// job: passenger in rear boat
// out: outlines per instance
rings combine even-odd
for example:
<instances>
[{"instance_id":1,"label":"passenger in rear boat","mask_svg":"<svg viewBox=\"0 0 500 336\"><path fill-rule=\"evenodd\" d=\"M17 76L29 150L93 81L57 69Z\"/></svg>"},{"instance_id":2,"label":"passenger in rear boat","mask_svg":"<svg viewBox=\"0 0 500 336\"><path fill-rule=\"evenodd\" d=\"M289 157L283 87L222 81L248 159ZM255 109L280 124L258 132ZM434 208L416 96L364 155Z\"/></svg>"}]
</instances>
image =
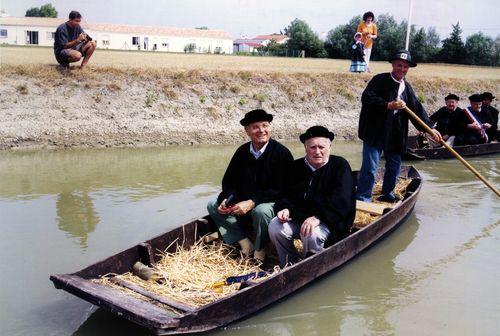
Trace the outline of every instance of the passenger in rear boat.
<instances>
[{"instance_id":1,"label":"passenger in rear boat","mask_svg":"<svg viewBox=\"0 0 500 336\"><path fill-rule=\"evenodd\" d=\"M321 126L313 126L300 136L300 140L305 145L306 156L294 161L287 170L287 186L283 197L275 203L276 216L269 225L269 235L277 250L281 267L294 263L310 254L321 252L327 244L331 244L347 236L355 218L355 189L350 165L344 158L330 154L334 134L326 128ZM303 246L302 254L295 248L293 240L300 238Z\"/></svg>"},{"instance_id":2,"label":"passenger in rear boat","mask_svg":"<svg viewBox=\"0 0 500 336\"><path fill-rule=\"evenodd\" d=\"M222 191L216 200L210 202L207 206L208 211L218 228L225 243L230 244L238 242L244 255L253 257L262 263L265 258L265 248L269 240L268 231L269 222L275 215L273 206L275 201L280 198L285 184L285 172L293 161L293 157L289 150L277 141L271 138L271 122L274 116L261 109L257 109L246 113L244 118L240 122L251 141L240 146L236 151L231 160L222 180ZM252 242L246 235L245 222L252 222L256 241Z\"/></svg>"}]
</instances>

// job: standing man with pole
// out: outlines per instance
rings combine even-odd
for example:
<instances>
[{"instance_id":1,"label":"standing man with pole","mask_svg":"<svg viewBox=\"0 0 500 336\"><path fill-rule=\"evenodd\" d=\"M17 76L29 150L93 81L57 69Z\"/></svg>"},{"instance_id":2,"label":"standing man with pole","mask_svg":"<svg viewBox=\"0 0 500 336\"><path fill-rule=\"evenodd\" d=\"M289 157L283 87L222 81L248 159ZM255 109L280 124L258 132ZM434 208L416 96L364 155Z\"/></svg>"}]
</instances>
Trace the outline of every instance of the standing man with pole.
<instances>
[{"instance_id":1,"label":"standing man with pole","mask_svg":"<svg viewBox=\"0 0 500 336\"><path fill-rule=\"evenodd\" d=\"M418 65L412 61L410 53L406 50L402 50L393 54L389 61L392 65L392 72L375 75L368 84L362 95L362 107L360 116L358 134L363 143L363 155L356 196L358 200L370 202L377 169L383 150L386 162L382 190L382 194L377 201L390 202L395 202L399 199L394 195L394 190L401 167L402 155L406 152L408 132L408 116L403 110L407 105L431 128L432 123L409 83L404 79L410 67ZM433 139L438 142L442 139L438 130L432 130ZM420 131L426 130L412 118L413 125Z\"/></svg>"}]
</instances>

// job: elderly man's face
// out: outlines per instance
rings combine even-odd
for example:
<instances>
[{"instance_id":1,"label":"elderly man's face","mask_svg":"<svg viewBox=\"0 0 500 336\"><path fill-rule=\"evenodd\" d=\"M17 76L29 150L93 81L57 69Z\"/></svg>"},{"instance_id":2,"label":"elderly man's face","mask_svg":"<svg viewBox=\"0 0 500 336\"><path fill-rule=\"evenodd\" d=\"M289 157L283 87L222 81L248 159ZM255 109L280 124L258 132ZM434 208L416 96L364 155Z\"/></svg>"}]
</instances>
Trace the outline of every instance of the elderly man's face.
<instances>
[{"instance_id":1,"label":"elderly man's face","mask_svg":"<svg viewBox=\"0 0 500 336\"><path fill-rule=\"evenodd\" d=\"M256 122L252 123L245 127L245 131L250 138L253 145L258 149L265 145L270 139L271 127L270 123L266 121Z\"/></svg>"},{"instance_id":2,"label":"elderly man's face","mask_svg":"<svg viewBox=\"0 0 500 336\"><path fill-rule=\"evenodd\" d=\"M479 111L481 108L482 102L470 102L471 104L472 109L475 111Z\"/></svg>"},{"instance_id":3,"label":"elderly man's face","mask_svg":"<svg viewBox=\"0 0 500 336\"><path fill-rule=\"evenodd\" d=\"M454 99L449 99L447 100L446 101L446 106L448 111L454 111L456 108L458 104L458 101Z\"/></svg>"},{"instance_id":4,"label":"elderly man's face","mask_svg":"<svg viewBox=\"0 0 500 336\"><path fill-rule=\"evenodd\" d=\"M395 79L399 81L403 79L406 75L409 69L409 63L403 60L394 60L393 62L392 60L392 65L393 71L392 69L392 74Z\"/></svg>"},{"instance_id":5,"label":"elderly man's face","mask_svg":"<svg viewBox=\"0 0 500 336\"><path fill-rule=\"evenodd\" d=\"M306 159L314 168L319 168L325 164L328 160L330 153L331 142L328 138L320 137L316 137L305 140Z\"/></svg>"}]
</instances>

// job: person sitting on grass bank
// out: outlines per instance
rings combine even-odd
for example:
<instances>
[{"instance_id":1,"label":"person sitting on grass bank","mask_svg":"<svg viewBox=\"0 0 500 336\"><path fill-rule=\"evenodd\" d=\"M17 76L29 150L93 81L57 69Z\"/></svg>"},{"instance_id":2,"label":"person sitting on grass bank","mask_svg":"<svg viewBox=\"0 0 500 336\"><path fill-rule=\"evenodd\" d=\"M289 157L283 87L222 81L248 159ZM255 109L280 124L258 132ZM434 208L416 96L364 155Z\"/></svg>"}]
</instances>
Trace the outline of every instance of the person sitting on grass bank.
<instances>
[{"instance_id":1,"label":"person sitting on grass bank","mask_svg":"<svg viewBox=\"0 0 500 336\"><path fill-rule=\"evenodd\" d=\"M363 141L362 158L362 163L360 171L356 197L362 201L371 202L373 186L382 151L385 157L385 171L383 180L382 193L378 200L384 202L395 202L399 200L394 194L394 190L400 171L402 156L407 151L408 127L409 114L402 110L407 106L432 129L432 124L424 108L417 98L413 89L405 79L407 73L410 67L414 67L418 65L412 61L410 51L400 50L392 55L389 61L392 65L392 72L375 75L370 81L361 96L362 105L359 122L358 136ZM437 130L433 130L432 136L437 143L441 140L441 135ZM410 118L413 125L420 131L425 131L416 121Z\"/></svg>"},{"instance_id":2,"label":"person sitting on grass bank","mask_svg":"<svg viewBox=\"0 0 500 336\"><path fill-rule=\"evenodd\" d=\"M355 188L351 169L349 164L343 157L330 155L332 141L335 135L326 128L321 126L313 126L300 136L300 141L304 144L306 156L296 160L288 169L287 185L283 198L277 201L275 205L276 216L269 225L269 232L270 238L277 250L281 267L298 262L300 258L312 253L317 253L323 251L325 244L330 245L347 236L354 220L355 214ZM293 240L299 238L302 242L303 250L301 256L294 246Z\"/></svg>"},{"instance_id":3,"label":"person sitting on grass bank","mask_svg":"<svg viewBox=\"0 0 500 336\"><path fill-rule=\"evenodd\" d=\"M289 150L277 141L270 138L272 115L261 109L257 109L246 113L244 118L240 122L251 141L242 145L236 150L222 179L222 191L217 199L208 203L207 209L211 217L217 226L224 242L229 245L238 242L244 256L250 256L254 251L254 258L262 263L265 258L265 248L269 240L268 231L268 224L274 216L274 202L280 197L284 187L285 179L285 173L293 161L293 157ZM245 222L252 222L255 235L254 243L247 237L244 226Z\"/></svg>"},{"instance_id":4,"label":"person sitting on grass bank","mask_svg":"<svg viewBox=\"0 0 500 336\"><path fill-rule=\"evenodd\" d=\"M58 27L55 34L54 47L54 52L57 62L66 68L69 68L69 63L78 62L83 58L80 68L84 68L87 64L95 49L97 44L84 32L80 25L82 16L78 11L71 11L69 14L69 20Z\"/></svg>"}]
</instances>

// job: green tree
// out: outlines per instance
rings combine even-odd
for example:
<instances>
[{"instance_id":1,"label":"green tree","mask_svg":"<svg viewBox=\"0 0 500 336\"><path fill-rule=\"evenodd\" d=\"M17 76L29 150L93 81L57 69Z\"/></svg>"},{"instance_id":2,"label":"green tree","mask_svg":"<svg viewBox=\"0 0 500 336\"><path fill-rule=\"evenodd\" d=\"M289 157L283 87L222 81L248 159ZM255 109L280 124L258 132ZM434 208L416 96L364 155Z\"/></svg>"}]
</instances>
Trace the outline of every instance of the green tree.
<instances>
[{"instance_id":1,"label":"green tree","mask_svg":"<svg viewBox=\"0 0 500 336\"><path fill-rule=\"evenodd\" d=\"M498 35L495 40L495 64L496 66L500 66L500 35Z\"/></svg>"},{"instance_id":2,"label":"green tree","mask_svg":"<svg viewBox=\"0 0 500 336\"><path fill-rule=\"evenodd\" d=\"M462 31L459 25L458 21L456 25L452 25L453 29L449 37L443 40L442 48L439 55L439 59L441 62L459 64L463 64L465 59L465 55L464 44L462 40L461 35Z\"/></svg>"},{"instance_id":3,"label":"green tree","mask_svg":"<svg viewBox=\"0 0 500 336\"><path fill-rule=\"evenodd\" d=\"M399 25L392 15L386 14L378 15L377 24L378 31L376 40L374 40L371 59L374 60L388 60L392 54L396 51L404 48L406 36L406 22L402 21Z\"/></svg>"},{"instance_id":4,"label":"green tree","mask_svg":"<svg viewBox=\"0 0 500 336\"><path fill-rule=\"evenodd\" d=\"M495 44L492 38L484 35L482 32L477 33L467 37L465 45L465 61L467 64L478 65L492 66L496 64L496 51Z\"/></svg>"},{"instance_id":5,"label":"green tree","mask_svg":"<svg viewBox=\"0 0 500 336\"><path fill-rule=\"evenodd\" d=\"M48 3L48 4L43 5L40 7L34 7L27 10L25 16L28 17L48 17L57 18L58 14L56 10L53 5Z\"/></svg>"},{"instance_id":6,"label":"green tree","mask_svg":"<svg viewBox=\"0 0 500 336\"><path fill-rule=\"evenodd\" d=\"M300 50L305 50L305 57L327 57L326 51L324 48L324 44L319 38L312 30L306 22L295 18L285 30L286 35L289 36L289 40L287 42L287 46L289 49Z\"/></svg>"},{"instance_id":7,"label":"green tree","mask_svg":"<svg viewBox=\"0 0 500 336\"><path fill-rule=\"evenodd\" d=\"M417 32L412 26L412 29L410 39L410 44L409 48L412 54L413 60L417 62L434 62L439 51L439 47L440 39L434 28L429 28L426 32L424 28L420 28Z\"/></svg>"},{"instance_id":8,"label":"green tree","mask_svg":"<svg viewBox=\"0 0 500 336\"><path fill-rule=\"evenodd\" d=\"M361 22L361 16L355 16L348 23L344 25L340 25L333 29L328 32L327 38L325 42L325 48L327 52L329 57L334 58L338 58L349 59L351 56L351 47L354 42L354 35L357 29L359 22Z\"/></svg>"}]
</instances>

